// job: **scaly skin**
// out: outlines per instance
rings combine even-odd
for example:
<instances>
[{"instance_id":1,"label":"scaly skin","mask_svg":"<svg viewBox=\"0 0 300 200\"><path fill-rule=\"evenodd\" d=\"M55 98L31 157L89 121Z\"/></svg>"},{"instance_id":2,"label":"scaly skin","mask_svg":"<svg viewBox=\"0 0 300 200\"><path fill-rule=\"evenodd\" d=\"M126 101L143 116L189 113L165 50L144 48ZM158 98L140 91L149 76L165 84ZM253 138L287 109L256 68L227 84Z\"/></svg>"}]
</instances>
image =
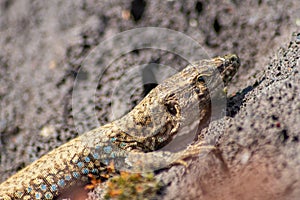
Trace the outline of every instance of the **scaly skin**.
<instances>
[{"instance_id":1,"label":"scaly skin","mask_svg":"<svg viewBox=\"0 0 300 200\"><path fill-rule=\"evenodd\" d=\"M0 200L21 199L53 199L75 184L88 182L87 174L91 173L100 175L106 174L113 176L107 167L112 160L117 170L124 170L138 172L160 169L180 160L199 153L203 146L199 145L190 146L184 150L176 152L172 152L164 150L157 151L172 141L174 137L188 128L188 131L194 131L198 126L209 118L211 105L210 97L214 96L215 88L223 82L227 84L239 67L239 58L235 55L228 55L223 57L219 57L208 60L202 60L189 65L185 69L166 80L155 88L129 113L120 119L108 124L90 131L53 150L14 175L0 185Z\"/></svg>"}]
</instances>

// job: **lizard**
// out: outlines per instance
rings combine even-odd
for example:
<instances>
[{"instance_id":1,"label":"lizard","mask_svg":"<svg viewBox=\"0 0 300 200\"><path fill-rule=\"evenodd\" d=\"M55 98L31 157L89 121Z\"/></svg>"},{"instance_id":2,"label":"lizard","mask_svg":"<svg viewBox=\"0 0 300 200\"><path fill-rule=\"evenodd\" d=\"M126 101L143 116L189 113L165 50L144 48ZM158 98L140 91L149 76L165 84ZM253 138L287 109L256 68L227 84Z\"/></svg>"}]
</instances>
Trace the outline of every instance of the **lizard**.
<instances>
[{"instance_id":1,"label":"lizard","mask_svg":"<svg viewBox=\"0 0 300 200\"><path fill-rule=\"evenodd\" d=\"M25 199L53 199L75 184L87 182L89 174L109 174L108 166L113 162L116 169L137 172L160 169L200 153L205 146L200 143L190 145L183 150L175 152L163 150L182 129L193 125L196 120L198 125L204 123L210 114L211 104L210 97L214 95L215 88L223 82L225 87L236 72L240 65L239 57L233 53L225 56L201 60L188 65L181 71L167 79L150 91L144 99L126 115L112 122L89 131L75 138L46 154L18 172L0 184L0 200Z\"/></svg>"}]
</instances>

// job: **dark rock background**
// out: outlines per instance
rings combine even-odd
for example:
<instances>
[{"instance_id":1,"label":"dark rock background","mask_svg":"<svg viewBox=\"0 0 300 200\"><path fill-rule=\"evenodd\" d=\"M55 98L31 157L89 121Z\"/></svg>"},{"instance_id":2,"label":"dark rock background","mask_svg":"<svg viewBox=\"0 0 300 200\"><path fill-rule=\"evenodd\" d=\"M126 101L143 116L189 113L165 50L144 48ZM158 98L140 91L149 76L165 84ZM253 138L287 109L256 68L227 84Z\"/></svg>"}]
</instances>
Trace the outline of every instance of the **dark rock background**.
<instances>
[{"instance_id":1,"label":"dark rock background","mask_svg":"<svg viewBox=\"0 0 300 200\"><path fill-rule=\"evenodd\" d=\"M124 1L68 1L0 0L0 182L49 151L77 136L72 114L72 91L75 79L82 62L86 57L98 44L117 33L139 27L162 27L179 31L195 39L206 51L210 56L223 55L229 53L238 53L242 64L236 76L229 86L228 115L222 119L212 122L202 133L206 138L215 135L219 136L217 143L218 149L199 159L192 159L187 170L180 166L175 166L168 170L162 171L158 176L167 186L157 199L297 199L300 195L300 148L299 143L300 131L300 80L299 75L300 35L300 3L292 0L282 1L168 1L162 0L144 1L140 0ZM82 99L86 98L84 89L98 81L95 102L89 100L82 110L86 128L93 129L95 125L88 116L95 104L96 113L100 123L105 124L113 119L111 113L115 104L127 102L118 115L128 112L143 96L143 88L141 84L129 84L126 90L117 91L118 95L114 96L116 85L130 66L143 64L154 63L171 66L176 69L181 69L188 62L175 55L161 50L143 49L122 56L103 72L100 80L91 80L86 76L82 76ZM130 90L132 95L125 96ZM136 77L138 83L142 77Z\"/></svg>"}]
</instances>

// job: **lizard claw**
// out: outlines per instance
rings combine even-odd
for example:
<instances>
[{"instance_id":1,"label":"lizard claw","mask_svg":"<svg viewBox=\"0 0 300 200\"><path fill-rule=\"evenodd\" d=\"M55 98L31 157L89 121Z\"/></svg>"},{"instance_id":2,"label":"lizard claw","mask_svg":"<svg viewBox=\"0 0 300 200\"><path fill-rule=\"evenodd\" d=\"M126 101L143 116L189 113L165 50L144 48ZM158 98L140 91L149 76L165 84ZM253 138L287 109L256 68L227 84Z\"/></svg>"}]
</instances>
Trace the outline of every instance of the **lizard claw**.
<instances>
[{"instance_id":1,"label":"lizard claw","mask_svg":"<svg viewBox=\"0 0 300 200\"><path fill-rule=\"evenodd\" d=\"M204 144L206 143L202 141L195 144L188 146L184 151L180 152L179 151L178 159L177 159L170 165L175 165L177 164L182 165L186 168L188 168L188 164L185 160L188 158L197 156L205 150L211 150L216 148L212 145L210 145Z\"/></svg>"}]
</instances>

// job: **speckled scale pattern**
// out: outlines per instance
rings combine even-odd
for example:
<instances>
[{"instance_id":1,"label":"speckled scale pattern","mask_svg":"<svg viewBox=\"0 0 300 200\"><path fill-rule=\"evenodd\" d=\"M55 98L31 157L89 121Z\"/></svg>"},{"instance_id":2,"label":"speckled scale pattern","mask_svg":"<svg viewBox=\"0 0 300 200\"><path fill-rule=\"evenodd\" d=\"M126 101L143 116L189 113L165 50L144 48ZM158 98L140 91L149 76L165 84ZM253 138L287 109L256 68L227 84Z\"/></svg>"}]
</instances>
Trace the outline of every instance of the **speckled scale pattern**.
<instances>
[{"instance_id":1,"label":"speckled scale pattern","mask_svg":"<svg viewBox=\"0 0 300 200\"><path fill-rule=\"evenodd\" d=\"M198 144L189 147L182 151L175 152L163 151L156 151L168 144L183 128L194 126L195 122L204 123L210 113L210 97L214 91L215 85L220 84L219 79L221 79L226 85L237 70L239 66L239 58L235 55L226 55L228 56L214 58L209 60L204 60L188 65L185 69L166 80L155 88L129 113L123 117L115 121L90 131L53 150L17 173L4 182L0 184L0 200L25 199L53 199L75 184L82 184L88 182L88 173L98 174L105 173L109 173L107 166L113 161L117 170L126 170L138 172L142 172L148 170L154 170L169 166L172 163L190 156L199 154L203 148ZM198 128L197 124L192 128ZM215 76L220 75L218 80Z\"/></svg>"},{"instance_id":2,"label":"speckled scale pattern","mask_svg":"<svg viewBox=\"0 0 300 200\"><path fill-rule=\"evenodd\" d=\"M5 182L1 184L1 196L4 190L4 194L0 199L52 199L67 188L77 183L83 182L87 182L89 173L95 174L99 174L99 170L105 170L103 163L108 164L105 158L110 158L113 148L106 143L99 142L95 148L87 148L82 145L82 136L71 141L52 151L19 172ZM16 176L19 180L19 182L15 181ZM90 153L92 149L94 149L94 153Z\"/></svg>"}]
</instances>

